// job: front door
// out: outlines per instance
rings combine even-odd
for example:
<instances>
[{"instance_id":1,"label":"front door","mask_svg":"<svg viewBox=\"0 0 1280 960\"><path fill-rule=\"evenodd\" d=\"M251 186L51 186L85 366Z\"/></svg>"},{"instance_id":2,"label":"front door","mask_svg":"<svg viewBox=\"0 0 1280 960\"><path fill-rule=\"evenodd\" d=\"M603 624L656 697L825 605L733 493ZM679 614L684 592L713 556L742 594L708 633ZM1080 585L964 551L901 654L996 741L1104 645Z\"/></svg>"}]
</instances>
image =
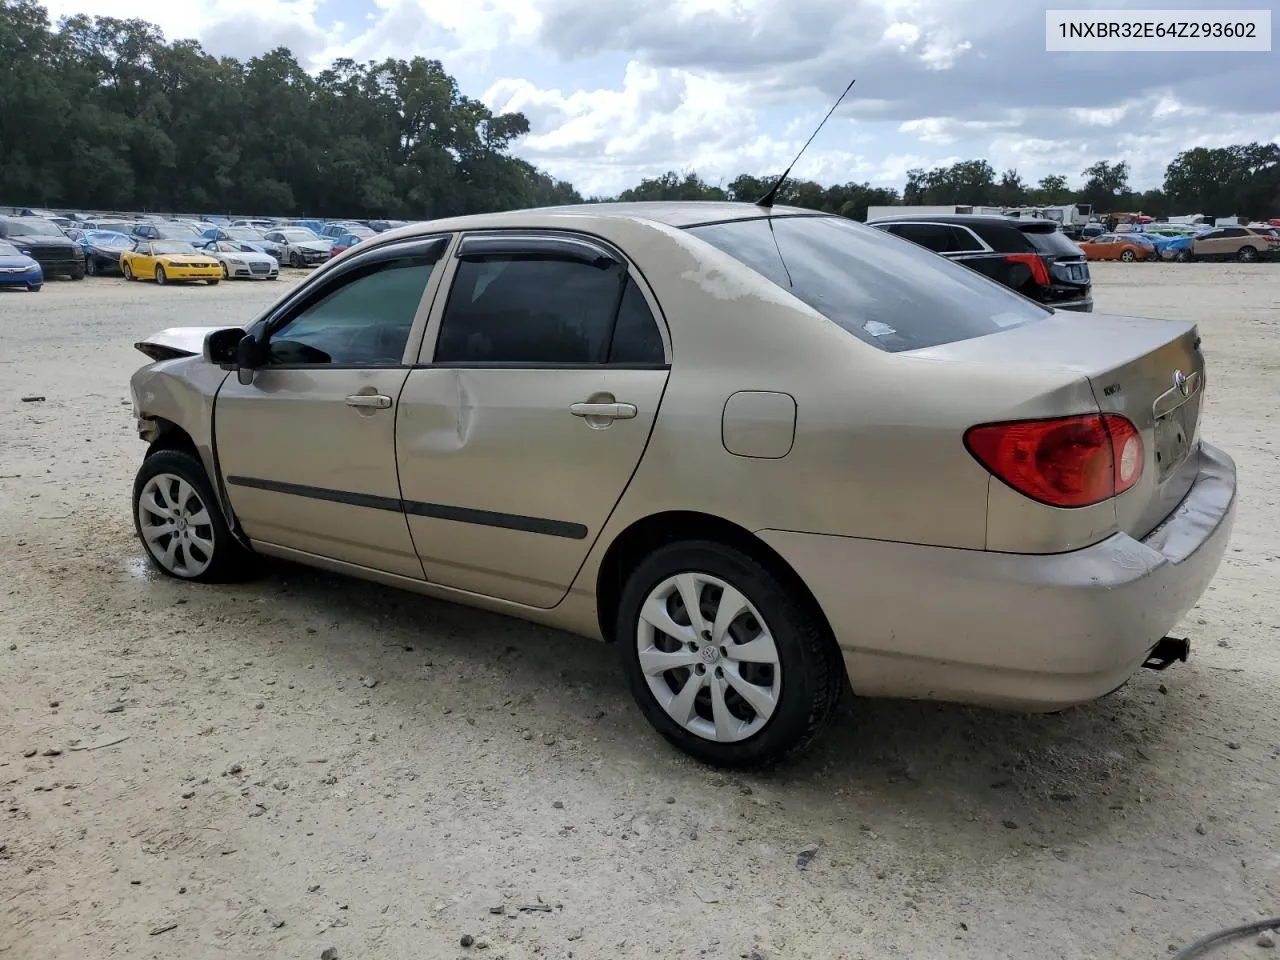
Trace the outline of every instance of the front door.
<instances>
[{"instance_id":1,"label":"front door","mask_svg":"<svg viewBox=\"0 0 1280 960\"><path fill-rule=\"evenodd\" d=\"M255 371L250 385L229 376L217 396L214 420L218 459L227 493L242 528L251 539L421 580L422 568L412 544L401 503L395 456L395 424L399 397L407 375L406 352L415 354L429 305L430 279L447 243L441 237L374 250L310 286L269 321L269 364Z\"/></svg>"},{"instance_id":2,"label":"front door","mask_svg":"<svg viewBox=\"0 0 1280 960\"><path fill-rule=\"evenodd\" d=\"M400 481L409 523L428 581L542 608L554 607L565 594L627 485L645 449L668 376L668 356L663 334L644 290L619 253L593 241L553 232L463 237L453 264L451 289L434 340L429 330L422 365L411 371L402 394L397 429Z\"/></svg>"}]
</instances>

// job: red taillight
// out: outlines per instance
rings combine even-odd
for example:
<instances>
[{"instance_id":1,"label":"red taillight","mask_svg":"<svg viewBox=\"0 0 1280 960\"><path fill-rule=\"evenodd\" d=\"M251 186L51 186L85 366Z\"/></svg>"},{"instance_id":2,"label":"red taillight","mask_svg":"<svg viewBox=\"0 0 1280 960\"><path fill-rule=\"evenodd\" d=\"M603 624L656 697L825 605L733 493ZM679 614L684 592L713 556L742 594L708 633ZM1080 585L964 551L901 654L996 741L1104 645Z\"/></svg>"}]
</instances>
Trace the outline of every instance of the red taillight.
<instances>
[{"instance_id":1,"label":"red taillight","mask_svg":"<svg viewBox=\"0 0 1280 960\"><path fill-rule=\"evenodd\" d=\"M1142 439L1134 424L1122 415L1111 413L978 425L965 432L964 443L969 452L995 476L1023 495L1055 507L1081 507L1095 504L1129 490L1141 477L1145 463Z\"/></svg>"},{"instance_id":2,"label":"red taillight","mask_svg":"<svg viewBox=\"0 0 1280 960\"><path fill-rule=\"evenodd\" d=\"M1049 285L1051 281L1047 267L1040 255L1032 253L1022 253L1020 254L1006 254L1005 259L1010 262L1021 263L1029 267L1034 281L1040 285Z\"/></svg>"}]
</instances>

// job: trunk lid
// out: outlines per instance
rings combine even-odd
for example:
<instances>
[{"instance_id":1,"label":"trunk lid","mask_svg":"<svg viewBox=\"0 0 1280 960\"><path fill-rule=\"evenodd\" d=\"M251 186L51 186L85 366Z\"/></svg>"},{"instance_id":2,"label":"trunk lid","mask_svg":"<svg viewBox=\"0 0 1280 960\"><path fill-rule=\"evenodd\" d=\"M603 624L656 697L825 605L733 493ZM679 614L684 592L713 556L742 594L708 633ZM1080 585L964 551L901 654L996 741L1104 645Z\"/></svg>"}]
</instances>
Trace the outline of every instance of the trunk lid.
<instances>
[{"instance_id":1,"label":"trunk lid","mask_svg":"<svg viewBox=\"0 0 1280 960\"><path fill-rule=\"evenodd\" d=\"M994 334L913 352L922 358L965 362L1023 371L1036 368L1075 372L1087 379L1099 411L1127 416L1141 434L1145 453L1141 480L1114 500L1118 528L1137 539L1143 538L1171 512L1188 492L1198 473L1199 432L1206 377L1197 326L1188 322L1093 314L1058 314L1041 321Z\"/></svg>"}]
</instances>

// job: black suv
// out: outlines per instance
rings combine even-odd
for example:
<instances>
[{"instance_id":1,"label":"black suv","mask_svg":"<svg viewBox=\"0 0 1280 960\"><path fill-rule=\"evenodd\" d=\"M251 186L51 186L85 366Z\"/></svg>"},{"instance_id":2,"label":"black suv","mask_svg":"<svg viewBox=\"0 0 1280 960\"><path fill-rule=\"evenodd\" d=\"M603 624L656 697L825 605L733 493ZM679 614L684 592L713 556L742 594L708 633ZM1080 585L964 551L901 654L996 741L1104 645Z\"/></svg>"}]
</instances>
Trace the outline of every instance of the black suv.
<instances>
[{"instance_id":1,"label":"black suv","mask_svg":"<svg viewBox=\"0 0 1280 960\"><path fill-rule=\"evenodd\" d=\"M84 279L86 268L85 254L80 245L71 239L53 222L34 216L0 217L0 238L8 241L16 246L20 251L39 262L46 280L62 274L74 280Z\"/></svg>"},{"instance_id":2,"label":"black suv","mask_svg":"<svg viewBox=\"0 0 1280 960\"><path fill-rule=\"evenodd\" d=\"M869 225L914 242L985 275L1048 307L1088 312L1093 309L1089 268L1084 252L1050 220L1016 218L997 215L906 215L899 217L884 217L869 221Z\"/></svg>"}]
</instances>

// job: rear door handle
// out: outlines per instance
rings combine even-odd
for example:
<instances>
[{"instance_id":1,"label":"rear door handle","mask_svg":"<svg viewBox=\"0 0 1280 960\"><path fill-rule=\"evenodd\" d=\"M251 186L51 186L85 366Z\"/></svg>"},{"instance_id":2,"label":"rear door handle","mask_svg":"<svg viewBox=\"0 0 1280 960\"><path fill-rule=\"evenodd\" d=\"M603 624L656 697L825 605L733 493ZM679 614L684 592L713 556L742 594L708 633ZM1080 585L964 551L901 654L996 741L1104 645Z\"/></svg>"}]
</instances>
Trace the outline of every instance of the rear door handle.
<instances>
[{"instance_id":1,"label":"rear door handle","mask_svg":"<svg viewBox=\"0 0 1280 960\"><path fill-rule=\"evenodd\" d=\"M348 396L345 401L348 406L381 409L388 409L392 403L391 397L383 395L358 394Z\"/></svg>"},{"instance_id":2,"label":"rear door handle","mask_svg":"<svg viewBox=\"0 0 1280 960\"><path fill-rule=\"evenodd\" d=\"M613 402L603 402L599 403L585 402L572 403L568 410L575 416L585 418L624 419L631 419L637 417L637 407L631 403Z\"/></svg>"}]
</instances>

